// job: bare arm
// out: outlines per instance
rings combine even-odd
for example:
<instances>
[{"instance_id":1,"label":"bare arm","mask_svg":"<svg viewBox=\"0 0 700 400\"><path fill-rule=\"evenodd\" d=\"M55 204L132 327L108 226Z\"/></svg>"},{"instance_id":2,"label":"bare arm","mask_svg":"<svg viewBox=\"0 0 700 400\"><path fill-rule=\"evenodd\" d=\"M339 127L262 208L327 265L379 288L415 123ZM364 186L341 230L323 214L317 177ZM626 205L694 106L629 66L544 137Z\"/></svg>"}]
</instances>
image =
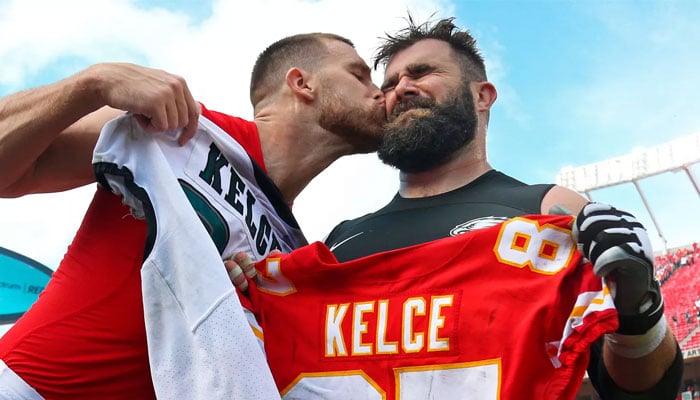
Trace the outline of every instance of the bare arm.
<instances>
[{"instance_id":1,"label":"bare arm","mask_svg":"<svg viewBox=\"0 0 700 400\"><path fill-rule=\"evenodd\" d=\"M607 341L603 341L603 361L610 377L622 389L629 392L640 392L648 390L660 382L664 375L670 368L675 360L677 348L677 341L669 328L660 344L660 345L649 354L640 358L626 358L612 351ZM547 213L553 205L565 206L573 215L577 215L588 201L581 195L569 189L556 185L544 198L541 205L543 213Z\"/></svg>"},{"instance_id":2,"label":"bare arm","mask_svg":"<svg viewBox=\"0 0 700 400\"><path fill-rule=\"evenodd\" d=\"M83 185L94 181L91 163L92 151L103 124L125 110L139 115L140 121L150 132L184 128L181 143L190 138L196 130L199 106L193 99L183 79L165 72L129 64L98 64L56 83L10 95L0 100L0 197L17 197L25 194L65 190Z\"/></svg>"},{"instance_id":3,"label":"bare arm","mask_svg":"<svg viewBox=\"0 0 700 400\"><path fill-rule=\"evenodd\" d=\"M629 392L641 392L650 389L660 382L665 373L669 370L675 359L677 348L676 340L670 328L668 328L664 338L659 346L651 353L641 358L634 359L623 357L610 350L610 347L606 340L603 349L603 360L608 373L614 382L621 388Z\"/></svg>"},{"instance_id":4,"label":"bare arm","mask_svg":"<svg viewBox=\"0 0 700 400\"><path fill-rule=\"evenodd\" d=\"M541 210L542 214L548 214L551 208L556 205L563 207L573 215L577 215L584 205L588 203L588 200L573 190L557 185L547 192L541 203Z\"/></svg>"}]
</instances>

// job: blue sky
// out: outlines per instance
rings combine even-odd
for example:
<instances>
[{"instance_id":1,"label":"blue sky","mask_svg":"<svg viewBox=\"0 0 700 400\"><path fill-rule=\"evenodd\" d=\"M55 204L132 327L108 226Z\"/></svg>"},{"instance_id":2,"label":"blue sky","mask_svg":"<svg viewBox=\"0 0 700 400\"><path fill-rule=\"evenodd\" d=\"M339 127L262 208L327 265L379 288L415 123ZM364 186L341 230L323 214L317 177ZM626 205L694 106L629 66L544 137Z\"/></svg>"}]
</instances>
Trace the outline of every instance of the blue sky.
<instances>
[{"instance_id":1,"label":"blue sky","mask_svg":"<svg viewBox=\"0 0 700 400\"><path fill-rule=\"evenodd\" d=\"M434 13L436 17L457 16L457 24L468 29L475 35L486 59L489 77L500 93L492 112L488 138L491 165L529 183L554 182L557 172L566 165L579 166L630 153L636 148L658 145L683 136L700 133L700 24L700 3L693 1L415 1L269 0L254 2L210 1L82 1L0 0L0 96L60 79L94 63L106 61L127 61L165 69L186 77L195 96L212 108L250 119L252 111L247 99L248 74L259 50L284 35L312 31L332 31L353 39L361 56L369 59L380 35L401 28L408 8L422 20ZM397 172L378 163L373 154L343 158L315 180L295 202L295 213L310 240L321 240L338 221L373 211L387 202L396 191ZM92 186L65 193L0 200L0 245L27 255L55 268L76 229L94 190ZM668 173L640 181L670 246L679 246L700 239L700 199L685 173ZM650 229L657 251L664 247L632 183L592 192L594 199L611 203L636 214ZM700 167L696 164L691 170L700 180ZM378 84L382 77L379 70L374 76Z\"/></svg>"}]
</instances>

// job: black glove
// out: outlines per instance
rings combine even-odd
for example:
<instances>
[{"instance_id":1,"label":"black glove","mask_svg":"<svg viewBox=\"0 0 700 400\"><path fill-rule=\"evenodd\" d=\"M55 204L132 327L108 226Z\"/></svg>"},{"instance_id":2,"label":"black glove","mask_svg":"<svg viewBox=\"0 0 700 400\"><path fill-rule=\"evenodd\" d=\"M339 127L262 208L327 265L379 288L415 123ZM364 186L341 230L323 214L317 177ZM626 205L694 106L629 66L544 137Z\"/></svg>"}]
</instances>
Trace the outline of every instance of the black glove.
<instances>
[{"instance_id":1,"label":"black glove","mask_svg":"<svg viewBox=\"0 0 700 400\"><path fill-rule=\"evenodd\" d=\"M595 274L605 278L614 288L614 300L619 316L620 323L618 333L629 335L638 335L644 333L658 322L663 315L663 300L660 290L660 286L654 275L652 248L645 228L633 215L602 203L588 203L577 216L572 230L573 238L577 241L579 249L593 264Z\"/></svg>"}]
</instances>

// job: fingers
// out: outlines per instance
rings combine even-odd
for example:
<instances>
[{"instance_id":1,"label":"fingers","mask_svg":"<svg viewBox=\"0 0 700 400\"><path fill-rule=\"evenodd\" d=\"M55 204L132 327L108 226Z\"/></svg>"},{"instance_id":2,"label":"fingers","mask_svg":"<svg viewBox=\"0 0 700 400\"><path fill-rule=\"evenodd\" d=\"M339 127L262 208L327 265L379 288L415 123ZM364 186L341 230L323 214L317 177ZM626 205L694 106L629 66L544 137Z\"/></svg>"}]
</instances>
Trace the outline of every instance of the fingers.
<instances>
[{"instance_id":1,"label":"fingers","mask_svg":"<svg viewBox=\"0 0 700 400\"><path fill-rule=\"evenodd\" d=\"M193 137L197 131L199 116L201 113L201 107L199 103L194 100L194 99L187 88L186 93L187 104L186 111L188 113L188 117L186 121L185 120L185 125L179 138L180 145L183 145Z\"/></svg>"},{"instance_id":2,"label":"fingers","mask_svg":"<svg viewBox=\"0 0 700 400\"><path fill-rule=\"evenodd\" d=\"M253 279L257 276L257 271L254 266L254 263L248 254L244 252L238 252L233 258L234 262L240 267L243 272L248 278Z\"/></svg>"},{"instance_id":3,"label":"fingers","mask_svg":"<svg viewBox=\"0 0 700 400\"><path fill-rule=\"evenodd\" d=\"M254 262L246 252L238 252L230 259L224 261L225 267L232 282L237 289L244 292L249 288L248 278L259 283L259 275ZM277 249L270 252L267 257L270 258L278 257L284 253Z\"/></svg>"},{"instance_id":4,"label":"fingers","mask_svg":"<svg viewBox=\"0 0 700 400\"><path fill-rule=\"evenodd\" d=\"M282 251L281 251L277 249L273 249L268 255L267 257L278 257L283 254Z\"/></svg>"},{"instance_id":5,"label":"fingers","mask_svg":"<svg viewBox=\"0 0 700 400\"><path fill-rule=\"evenodd\" d=\"M249 287L248 279L256 279L257 275L257 271L255 268L255 263L246 252L239 252L230 259L224 261L224 265L232 282L237 289L243 292L247 291Z\"/></svg>"},{"instance_id":6,"label":"fingers","mask_svg":"<svg viewBox=\"0 0 700 400\"><path fill-rule=\"evenodd\" d=\"M148 117L148 124L144 126L145 131L152 132L179 131L178 141L180 145L184 145L195 135L198 125L198 120L201 109L199 104L193 98L183 78L175 76L166 76L162 78L166 87L160 89L164 92L154 94L149 106L149 110L145 112Z\"/></svg>"},{"instance_id":7,"label":"fingers","mask_svg":"<svg viewBox=\"0 0 700 400\"><path fill-rule=\"evenodd\" d=\"M601 203L588 203L577 216L572 233L577 242L579 250L593 263L595 274L606 276L612 272L622 262L627 263L632 259L634 265L640 265L643 271L651 270L653 265L653 253L650 241L646 229L632 214Z\"/></svg>"},{"instance_id":8,"label":"fingers","mask_svg":"<svg viewBox=\"0 0 700 400\"><path fill-rule=\"evenodd\" d=\"M228 273L230 280L239 291L244 292L248 290L249 286L246 278L244 273L235 261L231 260L225 260L224 265Z\"/></svg>"},{"instance_id":9,"label":"fingers","mask_svg":"<svg viewBox=\"0 0 700 400\"><path fill-rule=\"evenodd\" d=\"M192 138L196 132L201 108L199 103L195 101L184 78L165 71L143 67L133 64L114 63L99 65L99 75L103 81L103 104L132 113L140 117L136 118L145 130L152 133L178 130L181 132L178 140L180 144L184 144Z\"/></svg>"},{"instance_id":10,"label":"fingers","mask_svg":"<svg viewBox=\"0 0 700 400\"><path fill-rule=\"evenodd\" d=\"M168 122L170 127L174 126L182 129L178 138L179 145L183 145L193 137L196 132L198 125L198 120L201 109L199 103L195 101L184 79L176 77L179 82L173 88L173 90L181 90L181 92L173 98L173 104L168 104Z\"/></svg>"},{"instance_id":11,"label":"fingers","mask_svg":"<svg viewBox=\"0 0 700 400\"><path fill-rule=\"evenodd\" d=\"M179 121L180 117L178 115L178 104L181 100L178 96L174 96L165 103L165 115L167 126L162 130L166 131L180 128Z\"/></svg>"},{"instance_id":12,"label":"fingers","mask_svg":"<svg viewBox=\"0 0 700 400\"><path fill-rule=\"evenodd\" d=\"M594 262L598 255L608 248L625 244L636 246L644 245L640 238L646 237L646 232L643 226L632 214L601 203L589 203L582 210L576 220L574 232L574 236L582 246L582 250Z\"/></svg>"}]
</instances>

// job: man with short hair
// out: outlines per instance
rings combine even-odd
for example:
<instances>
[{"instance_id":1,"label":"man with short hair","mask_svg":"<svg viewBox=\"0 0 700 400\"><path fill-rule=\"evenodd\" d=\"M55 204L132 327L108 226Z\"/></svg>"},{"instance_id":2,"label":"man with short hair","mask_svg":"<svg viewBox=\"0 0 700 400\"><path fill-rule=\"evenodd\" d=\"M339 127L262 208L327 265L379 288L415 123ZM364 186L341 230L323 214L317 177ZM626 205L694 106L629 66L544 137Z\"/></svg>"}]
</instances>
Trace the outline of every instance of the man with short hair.
<instances>
[{"instance_id":1,"label":"man with short hair","mask_svg":"<svg viewBox=\"0 0 700 400\"><path fill-rule=\"evenodd\" d=\"M154 344L149 333L148 352L144 312L167 324L168 315L157 315L163 299L172 299L157 275L164 272L183 273L160 265L146 272L141 268L162 249L164 221L178 228L175 216L147 208L155 198L148 185L160 184L157 178L143 177L143 171L125 168L143 162L118 149L136 149L124 145L147 132L181 130L177 147L160 133L154 140L192 203L210 205L232 217L219 221L225 235L219 249L220 257L229 257L238 251L266 253L275 248L287 251L306 243L289 207L308 182L336 159L348 154L375 150L385 118L383 94L370 80L370 71L349 40L333 34L314 33L286 37L263 51L256 64L250 86L255 118L251 122L210 110L195 102L183 78L165 72L128 64L97 64L59 82L5 97L0 104L0 196L7 197L64 190L95 182L97 172L101 184L69 249L37 303L0 339L0 398L118 398L151 399L156 398L149 367L152 345L177 361L180 342ZM215 385L197 394L205 398L276 398L269 371L253 380L210 364L207 371L188 371L189 376L199 373ZM239 347L242 356L228 361L233 368L266 367L247 327L219 338ZM131 206L136 192L148 222L133 217L120 197L108 192L120 193ZM189 390L188 381L175 372L173 387ZM172 288L177 310L177 296L193 282L179 282ZM240 306L224 291L220 298L236 311ZM102 127L106 131L94 155L95 169L90 161ZM206 324L216 312L209 310L197 324ZM208 370L227 379L212 379ZM178 369L196 368L183 362ZM133 115L113 119L126 111ZM180 231L196 227L184 224ZM142 280L149 290L142 293ZM231 154L219 150L232 147Z\"/></svg>"}]
</instances>

